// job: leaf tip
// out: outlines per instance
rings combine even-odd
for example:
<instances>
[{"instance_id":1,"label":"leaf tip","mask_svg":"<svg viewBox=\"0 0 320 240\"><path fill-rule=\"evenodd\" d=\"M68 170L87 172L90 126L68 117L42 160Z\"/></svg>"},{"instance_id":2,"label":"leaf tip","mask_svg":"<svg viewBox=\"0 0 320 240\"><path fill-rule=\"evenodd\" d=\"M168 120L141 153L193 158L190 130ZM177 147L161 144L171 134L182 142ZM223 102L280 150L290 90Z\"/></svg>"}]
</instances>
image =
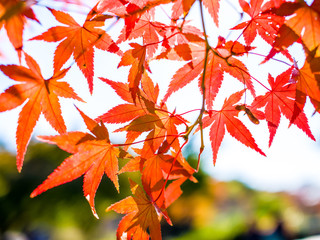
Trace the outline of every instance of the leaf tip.
<instances>
[{"instance_id":1,"label":"leaf tip","mask_svg":"<svg viewBox=\"0 0 320 240\"><path fill-rule=\"evenodd\" d=\"M105 211L106 212L108 212L112 210L111 207L113 206L110 206L106 208Z\"/></svg>"},{"instance_id":2,"label":"leaf tip","mask_svg":"<svg viewBox=\"0 0 320 240\"><path fill-rule=\"evenodd\" d=\"M99 219L99 217L96 212L94 208L91 208L93 214L96 219Z\"/></svg>"},{"instance_id":3,"label":"leaf tip","mask_svg":"<svg viewBox=\"0 0 320 240\"><path fill-rule=\"evenodd\" d=\"M21 173L24 159L24 153L21 157L21 154L18 153L16 163L18 172Z\"/></svg>"},{"instance_id":4,"label":"leaf tip","mask_svg":"<svg viewBox=\"0 0 320 240\"><path fill-rule=\"evenodd\" d=\"M89 203L91 208L92 213L96 219L99 219L99 217L94 206L94 205L95 204L90 201L91 199L89 194L85 196L85 197Z\"/></svg>"},{"instance_id":5,"label":"leaf tip","mask_svg":"<svg viewBox=\"0 0 320 240\"><path fill-rule=\"evenodd\" d=\"M30 195L30 198L33 198L37 196L37 195L34 190Z\"/></svg>"}]
</instances>

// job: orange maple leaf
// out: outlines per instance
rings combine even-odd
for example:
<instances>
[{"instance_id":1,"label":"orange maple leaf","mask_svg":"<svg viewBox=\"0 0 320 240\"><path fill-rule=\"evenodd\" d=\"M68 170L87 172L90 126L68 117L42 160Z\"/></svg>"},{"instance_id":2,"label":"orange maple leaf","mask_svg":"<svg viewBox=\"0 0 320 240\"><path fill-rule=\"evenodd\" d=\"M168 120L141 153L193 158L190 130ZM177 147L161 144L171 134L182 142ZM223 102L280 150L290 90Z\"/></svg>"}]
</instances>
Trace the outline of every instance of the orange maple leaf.
<instances>
[{"instance_id":1,"label":"orange maple leaf","mask_svg":"<svg viewBox=\"0 0 320 240\"><path fill-rule=\"evenodd\" d=\"M85 122L87 127L93 135L81 132L70 132L55 136L39 136L38 138L41 140L49 143L58 145L62 149L73 154L64 161L54 172L50 174L46 180L31 193L31 197L34 197L52 188L71 181L85 174L84 179L83 188L84 194L90 205L94 216L98 218L94 204L95 195L104 173L107 175L114 184L118 192L119 191L118 174L118 157L120 153L119 148L113 146L110 142L108 132L103 123L99 124L87 116L79 110L80 113Z\"/></svg>"},{"instance_id":2,"label":"orange maple leaf","mask_svg":"<svg viewBox=\"0 0 320 240\"><path fill-rule=\"evenodd\" d=\"M129 89L131 93L133 101L135 102L139 88L142 76L143 75L145 70L149 70L150 71L148 64L146 60L146 47L140 45L136 43L131 43L130 45L134 49L130 49L125 52L118 66L118 67L125 66L131 66L128 77Z\"/></svg>"},{"instance_id":3,"label":"orange maple leaf","mask_svg":"<svg viewBox=\"0 0 320 240\"><path fill-rule=\"evenodd\" d=\"M159 92L158 86L155 86L144 83L146 78L148 78L146 72L142 79L143 84L145 87L146 91L142 91L138 88L139 95L145 99L140 101L135 102L130 91L130 84L112 81L104 78L100 78L101 80L110 85L123 100L128 103L121 104L114 107L104 114L98 117L97 120L100 120L104 122L111 123L124 123L145 115L148 114L148 106L150 109L150 111L154 111L154 105L157 100Z\"/></svg>"},{"instance_id":4,"label":"orange maple leaf","mask_svg":"<svg viewBox=\"0 0 320 240\"><path fill-rule=\"evenodd\" d=\"M24 159L25 151L36 123L41 113L43 113L46 119L57 132L62 133L66 132L66 127L61 113L61 109L58 97L70 98L82 101L68 84L69 83L57 81L64 77L68 69L64 69L63 71L58 71L49 79L45 80L42 75L39 67L36 61L26 53L25 55L26 64L29 68L16 65L1 65L0 69L6 76L20 83L8 88L5 92L0 95L0 112L1 112L13 109L19 106L28 100L26 104L23 107L19 115L18 125L16 133L17 157L17 167L19 172L21 171Z\"/></svg>"},{"instance_id":5,"label":"orange maple leaf","mask_svg":"<svg viewBox=\"0 0 320 240\"><path fill-rule=\"evenodd\" d=\"M127 131L127 137L126 144L129 145L144 132L148 132L141 155L145 158L152 156L160 147L164 140L176 151L178 152L180 148L176 126L187 123L179 114L171 113L167 110L165 105L159 106L157 104L157 100L159 92L159 88L158 85L154 85L150 77L149 77L145 71L142 76L141 83L142 89L138 88L139 96L134 104L131 95L129 92L129 84L120 83L101 78L105 82L114 88L118 95L124 100L128 102L128 103L118 105L111 109L106 113L97 118L104 122L113 123L119 123L130 122L129 124L115 131L118 132L123 131Z\"/></svg>"},{"instance_id":6,"label":"orange maple leaf","mask_svg":"<svg viewBox=\"0 0 320 240\"><path fill-rule=\"evenodd\" d=\"M55 51L54 60L54 70L56 71L62 68L62 67L71 56L72 54L78 66L86 78L89 86L90 94L93 90L94 62L94 47L114 53L119 52L119 48L107 33L100 28L104 26L105 20L112 16L97 14L95 6L88 14L83 26L80 26L69 14L52 9L50 9L51 13L53 14L57 21L68 26L57 26L49 29L40 35L32 38L29 40L43 40L49 42L60 42Z\"/></svg>"},{"instance_id":7,"label":"orange maple leaf","mask_svg":"<svg viewBox=\"0 0 320 240\"><path fill-rule=\"evenodd\" d=\"M161 240L161 232L160 221L163 215L168 223L172 225L171 221L168 216L166 210L160 208L157 204L157 202L153 202L145 193L141 187L130 179L131 190L133 195L126 198L112 205L105 210L108 211L113 210L122 214L127 214L122 219L119 224L117 231L117 239L138 239L145 240L149 239L149 235L154 240Z\"/></svg>"},{"instance_id":8,"label":"orange maple leaf","mask_svg":"<svg viewBox=\"0 0 320 240\"><path fill-rule=\"evenodd\" d=\"M286 16L287 18L284 23L280 28L277 33L277 35L273 44L273 47L270 52L266 58L263 62L265 62L275 55L277 53L282 52L286 57L292 61L292 58L286 49L294 43L297 42L302 43L305 49L306 55L309 52L315 51L313 55L316 57L320 57L320 50L319 46L320 42L320 25L319 21L320 15L320 0L315 0L310 6L303 1L289 2L285 2L281 4L279 8L273 8L270 12L275 14L279 16Z\"/></svg>"},{"instance_id":9,"label":"orange maple leaf","mask_svg":"<svg viewBox=\"0 0 320 240\"><path fill-rule=\"evenodd\" d=\"M22 0L0 0L0 30L3 26L5 28L9 39L11 43L17 52L20 60L21 58L21 52L23 45L23 32L26 21L26 18L28 18L39 22L34 13L31 7L35 2L31 0L24 1Z\"/></svg>"},{"instance_id":10,"label":"orange maple leaf","mask_svg":"<svg viewBox=\"0 0 320 240\"><path fill-rule=\"evenodd\" d=\"M303 43L309 50L309 51L313 51L314 49L318 49L315 54L316 57L320 57L320 48L318 48L320 43L320 20L319 22L320 14L320 0L315 0L309 7L304 1L300 1L299 4L294 12L292 17L285 21L285 24L293 30L296 34L300 36Z\"/></svg>"},{"instance_id":11,"label":"orange maple leaf","mask_svg":"<svg viewBox=\"0 0 320 240\"><path fill-rule=\"evenodd\" d=\"M300 69L296 69L297 71L295 75L293 80L296 81L296 92L295 99L296 103L295 108L295 112L292 118L292 121L298 116L303 109L305 105L307 96L308 96L316 111L320 113L320 77L319 79L320 73L320 57L314 58L314 52L308 56L305 62L304 66Z\"/></svg>"}]
</instances>

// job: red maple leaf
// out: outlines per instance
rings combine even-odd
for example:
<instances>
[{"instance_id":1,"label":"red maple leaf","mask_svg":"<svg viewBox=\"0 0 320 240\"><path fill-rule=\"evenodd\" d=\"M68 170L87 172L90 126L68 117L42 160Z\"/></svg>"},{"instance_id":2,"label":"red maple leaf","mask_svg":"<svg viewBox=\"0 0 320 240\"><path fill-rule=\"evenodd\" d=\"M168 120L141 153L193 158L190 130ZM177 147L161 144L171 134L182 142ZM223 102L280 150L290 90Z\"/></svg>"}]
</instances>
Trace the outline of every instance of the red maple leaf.
<instances>
[{"instance_id":1,"label":"red maple leaf","mask_svg":"<svg viewBox=\"0 0 320 240\"><path fill-rule=\"evenodd\" d=\"M120 43L125 41L142 37L143 42L143 46L146 46L146 51L148 58L152 57L157 49L160 42L159 35L163 36L166 31L167 26L159 22L153 21L153 14L148 11L141 16L136 20L134 26L132 27L126 23L122 30L116 43Z\"/></svg>"},{"instance_id":2,"label":"red maple leaf","mask_svg":"<svg viewBox=\"0 0 320 240\"><path fill-rule=\"evenodd\" d=\"M123 214L127 214L122 219L119 224L117 231L117 239L138 239L145 240L149 239L149 233L152 240L161 240L161 234L160 221L163 215L168 223L172 225L171 221L168 216L166 210L160 208L157 204L157 202L153 202L140 186L135 183L129 179L130 181L131 190L133 195L126 198L114 204L107 208L107 211L113 210L117 212Z\"/></svg>"},{"instance_id":3,"label":"red maple leaf","mask_svg":"<svg viewBox=\"0 0 320 240\"><path fill-rule=\"evenodd\" d=\"M113 146L110 142L108 132L103 123L99 124L87 116L79 110L80 113L92 135L88 133L78 132L70 132L55 136L39 136L38 138L41 140L49 143L58 145L62 149L73 154L64 161L54 172L50 174L46 180L31 193L31 197L34 197L52 188L71 181L85 174L84 179L83 188L84 194L90 205L94 216L98 218L94 205L94 200L97 189L101 181L103 175L106 174L114 184L117 190L119 191L118 175L118 157L120 153L119 148Z\"/></svg>"},{"instance_id":4,"label":"red maple leaf","mask_svg":"<svg viewBox=\"0 0 320 240\"><path fill-rule=\"evenodd\" d=\"M231 29L238 30L243 29L243 36L247 45L251 45L258 33L265 41L271 45L277 35L278 30L284 22L284 18L282 16L278 16L274 14L265 12L275 5L273 5L273 1L268 1L262 6L264 0L253 0L248 3L244 0L238 0L244 12L248 14L251 18L250 20L239 24Z\"/></svg>"},{"instance_id":5,"label":"red maple leaf","mask_svg":"<svg viewBox=\"0 0 320 240\"><path fill-rule=\"evenodd\" d=\"M1 65L0 69L6 76L20 83L8 88L5 92L0 95L0 112L10 110L15 108L27 101L27 102L23 107L19 115L18 125L16 134L17 156L17 167L19 172L21 170L27 145L40 114L43 113L46 119L57 132L62 133L66 132L66 127L61 113L61 109L58 97L71 98L82 101L68 84L69 83L57 81L64 77L68 69L61 71L55 72L54 76L46 80L42 76L39 66L34 59L25 53L25 58L28 68L16 65Z\"/></svg>"},{"instance_id":6,"label":"red maple leaf","mask_svg":"<svg viewBox=\"0 0 320 240\"><path fill-rule=\"evenodd\" d=\"M105 31L100 28L104 26L105 20L112 16L97 14L95 6L88 14L83 26L80 26L69 14L52 9L50 9L57 21L68 26L57 26L49 29L40 35L32 38L31 40L43 40L49 42L60 42L55 51L54 60L54 70L56 71L62 68L62 67L71 56L72 54L78 66L86 78L88 82L90 93L92 93L93 89L94 63L94 47L114 53L119 52L119 48Z\"/></svg>"},{"instance_id":7,"label":"red maple leaf","mask_svg":"<svg viewBox=\"0 0 320 240\"><path fill-rule=\"evenodd\" d=\"M241 55L250 50L252 48L248 48L237 42L225 42L221 36L216 48L210 50L208 54L205 79L206 93L206 103L209 109L212 108L213 102L216 96L224 78L224 72L228 73L235 78L246 85L254 97L255 93L251 78L245 65L239 60L232 56ZM195 44L189 44L191 51L192 60L177 71L173 77L163 101L165 103L171 94L183 87L198 77L203 72L205 60L205 47L204 43L199 43ZM201 85L202 78L200 76L199 81L199 85ZM191 52L188 48L185 48L187 53ZM234 52L238 50L240 52Z\"/></svg>"},{"instance_id":8,"label":"red maple leaf","mask_svg":"<svg viewBox=\"0 0 320 240\"><path fill-rule=\"evenodd\" d=\"M226 99L220 111L212 110L209 112L209 116L206 116L203 120L203 128L210 126L210 139L213 152L213 161L215 165L217 157L218 151L225 134L225 127L230 134L239 141L245 145L255 150L265 157L265 155L255 142L255 141L250 132L242 122L236 117L240 113L235 107L235 103L239 102L245 90L232 94L228 99Z\"/></svg>"},{"instance_id":9,"label":"red maple leaf","mask_svg":"<svg viewBox=\"0 0 320 240\"><path fill-rule=\"evenodd\" d=\"M271 146L273 139L275 135L280 122L281 112L287 119L291 120L294 113L295 98L296 90L296 84L290 82L293 66L286 71L281 74L275 79L270 75L269 76L268 81L271 87L271 89L264 95L256 97L251 105L256 108L260 108L265 106L265 116L268 123L269 132L270 132L269 146ZM315 140L315 139L311 132L308 124L308 120L304 112L300 112L298 116L294 120L292 123L305 132L311 139Z\"/></svg>"}]
</instances>

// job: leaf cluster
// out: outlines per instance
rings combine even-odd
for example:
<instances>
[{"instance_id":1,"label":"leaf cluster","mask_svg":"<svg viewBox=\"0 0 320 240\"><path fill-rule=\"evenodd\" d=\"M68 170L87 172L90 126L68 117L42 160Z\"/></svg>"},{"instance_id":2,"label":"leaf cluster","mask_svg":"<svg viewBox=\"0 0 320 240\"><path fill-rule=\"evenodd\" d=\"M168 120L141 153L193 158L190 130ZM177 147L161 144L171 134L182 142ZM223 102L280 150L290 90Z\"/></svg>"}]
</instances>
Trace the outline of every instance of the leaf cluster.
<instances>
[{"instance_id":1,"label":"leaf cluster","mask_svg":"<svg viewBox=\"0 0 320 240\"><path fill-rule=\"evenodd\" d=\"M41 114L59 134L54 136L38 136L39 140L55 145L71 154L49 177L30 194L34 197L49 189L74 180L84 175L83 191L95 217L99 218L94 205L95 195L104 173L111 180L116 189L120 190L118 175L127 172L139 172L141 184L130 181L132 195L108 207L107 211L112 210L125 215L118 226L117 239L161 239L160 221L162 217L172 225L166 209L182 194L181 185L186 181L197 181L194 175L198 170L201 154L206 144L204 140L204 129L209 128L210 143L213 153L212 162L216 163L218 152L226 132L246 146L265 156L249 130L238 116L243 112L253 124L258 125L262 121L266 121L270 133L269 147L273 142L282 114L314 141L304 109L306 98L310 99L316 113L320 113L320 51L320 0L315 0L309 5L303 1L287 1L239 0L240 14L248 19L232 27L229 32L238 36L228 41L224 36L209 36L207 32L208 24L205 20L205 12L209 13L210 21L218 27L228 17L220 14L221 0L99 0L88 12L83 24L79 24L66 9L55 9L42 5L41 1L29 0L0 0L0 27L6 30L7 36L18 55L21 64L0 65L0 70L16 83L0 94L0 113L24 105L19 115L16 136L18 172L22 169L25 153L34 128ZM69 85L68 72L73 66L65 67L71 57L87 81L90 94L94 93L94 62L95 48L119 56L118 68L128 67L128 78L118 82L101 76L100 80L112 88L123 101L94 119L77 109L89 131L67 131L59 102L60 97L84 102ZM190 122L183 113L170 110L167 105L172 95L193 81L197 81L202 99L202 103L198 110L198 118ZM57 44L53 60L53 76L45 80L38 64L23 48L24 41L44 41ZM29 20L40 22L32 9L37 6L45 7L59 24L28 40L23 39L23 32ZM160 60L184 62L182 66L174 73L167 89L161 89L152 79L150 63ZM276 60L287 69L275 77L272 68L267 80L254 78L244 59L253 55L261 56L261 64ZM197 169L192 168L181 153L191 134L200 132L201 142ZM216 98L223 82L228 81L227 74L233 79L240 82L242 87L226 98L221 108L216 108ZM115 132L126 133L126 142L118 144L110 142L108 127L104 124L121 124ZM288 49L295 42L303 47L305 55L305 64L300 68ZM202 30L193 25L190 11L199 6L199 19L202 25ZM270 47L269 54L261 54L257 38L258 34ZM124 22L119 36L110 36L108 24L112 26ZM166 13L169 21L157 17L157 10L172 9ZM119 159L126 159L128 163L119 170ZM81 1L63 1L68 7L70 3L82 5ZM257 86L264 88L264 93L256 95ZM285 60L275 59L276 54L284 56ZM166 91L161 100L161 90ZM214 46L209 39L216 39Z\"/></svg>"}]
</instances>

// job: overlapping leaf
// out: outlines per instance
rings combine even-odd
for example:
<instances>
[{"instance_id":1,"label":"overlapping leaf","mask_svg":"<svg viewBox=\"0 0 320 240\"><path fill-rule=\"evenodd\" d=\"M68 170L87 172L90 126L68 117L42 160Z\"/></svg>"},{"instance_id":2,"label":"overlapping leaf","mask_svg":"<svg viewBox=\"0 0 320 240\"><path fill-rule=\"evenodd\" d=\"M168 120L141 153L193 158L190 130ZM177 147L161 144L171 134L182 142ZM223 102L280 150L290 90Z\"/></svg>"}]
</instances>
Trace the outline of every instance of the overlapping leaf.
<instances>
[{"instance_id":1,"label":"overlapping leaf","mask_svg":"<svg viewBox=\"0 0 320 240\"><path fill-rule=\"evenodd\" d=\"M27 145L40 114L43 113L46 119L57 132L62 133L66 132L66 127L61 112L61 108L58 97L70 98L82 101L68 84L65 82L57 81L64 77L68 69L58 71L49 79L45 80L42 75L39 66L33 58L26 54L25 53L25 58L28 68L26 67L15 65L1 65L0 70L10 78L18 82L19 83L10 87L0 95L0 112L10 110L15 108L27 101L27 102L23 107L19 115L18 125L16 133L17 155L17 167L20 172L21 170Z\"/></svg>"},{"instance_id":2,"label":"overlapping leaf","mask_svg":"<svg viewBox=\"0 0 320 240\"><path fill-rule=\"evenodd\" d=\"M145 70L150 70L148 64L146 60L146 47L140 45L136 43L131 43L130 45L134 48L125 52L118 66L118 67L123 66L131 66L128 77L129 89L131 93L133 101L137 100L136 99L140 84L142 76L143 75Z\"/></svg>"},{"instance_id":3,"label":"overlapping leaf","mask_svg":"<svg viewBox=\"0 0 320 240\"><path fill-rule=\"evenodd\" d=\"M252 104L253 107L260 108L265 106L265 114L270 134L269 145L270 147L274 137L276 133L278 127L280 123L280 118L282 113L287 119L291 120L293 116L294 112L295 99L296 89L296 83L290 83L291 73L292 75L293 66L286 71L281 74L275 79L270 75L269 76L268 81L271 87L271 88L265 95L256 97ZM302 110L298 116L297 115L292 123L294 124L306 133L311 139L315 140L315 139L311 132L308 124L308 120L306 116Z\"/></svg>"},{"instance_id":4,"label":"overlapping leaf","mask_svg":"<svg viewBox=\"0 0 320 240\"><path fill-rule=\"evenodd\" d=\"M105 0L100 2L98 9L103 12L106 11L119 17L124 19L125 23L117 42L118 43L135 38L142 38L143 44L146 48L148 57L152 57L160 43L159 40L159 36L163 36L169 27L162 23L154 21L154 8L159 5L168 3L173 0L155 0L148 1L128 0L121 0L111 1Z\"/></svg>"},{"instance_id":5,"label":"overlapping leaf","mask_svg":"<svg viewBox=\"0 0 320 240\"><path fill-rule=\"evenodd\" d=\"M161 239L160 220L163 215L171 225L165 209L182 194L181 185L187 180L196 181L193 175L195 171L184 158L181 152L188 140L189 133L194 129L210 128L209 132L214 164L227 129L231 136L264 156L247 127L238 119L238 115L243 113L255 124L259 124L260 120L266 119L270 134L270 146L278 128L282 114L306 133L310 138L314 139L303 109L308 96L316 111L320 112L320 87L319 25L320 0L315 0L310 6L303 1L288 2L284 0L267 1L259 0L238 0L242 9L249 17L249 21L238 24L232 30L241 30L246 46L237 41L227 41L222 37L204 36L210 24L203 22L203 32L194 26L189 13L195 3L200 3L200 10L207 9L215 24L219 26L219 8L223 1L215 0L142 0L101 0L89 13L83 25L79 25L70 15L65 12L49 9L61 26L53 27L32 39L58 43L54 58L54 76L47 80L43 79L38 64L26 54L27 67L12 65L0 66L0 70L6 75L20 83L9 88L0 95L0 112L12 109L25 103L19 117L17 133L17 169L21 170L25 150L36 122L41 112L60 135L39 137L39 139L58 146L71 154L31 195L33 197L49 189L71 181L84 175L83 192L97 218L94 202L96 191L105 172L119 192L118 175L125 172L139 171L141 175L141 187L130 181L132 196L112 205L108 209L127 215L121 220L117 233L117 239ZM94 121L79 110L90 133L80 132L66 132L59 104L58 97L67 97L81 100L65 82L59 82L67 70L60 70L72 55L88 82L90 93L93 91L94 47L121 55L118 67L128 66L129 73L127 83L113 81L103 78L99 78L112 87L124 102L108 110ZM247 55L253 48L252 44L258 34L273 47L265 61L269 60L279 51L296 65L275 78L268 76L270 87L265 94L255 97L255 90L247 66L237 57ZM22 46L22 30L26 17L36 20L28 1L0 1L0 27L4 26L13 45L20 50ZM198 80L200 91L203 95L203 104L196 122L189 124L178 112L168 110L166 103L170 95L196 79ZM150 78L149 62L161 59L185 61L185 65L175 73L162 102L158 104L159 88ZM226 73L240 81L245 89L228 96L220 110L213 110L215 99ZM103 123L125 124L114 132L126 132L126 143L114 145L110 143L108 131ZM299 69L287 48L295 42L302 43L307 57L303 67ZM108 17L115 19L109 30L123 20L124 24L115 43L103 28ZM172 2L172 14L168 14L166 21L158 21L155 7ZM134 154L119 172L117 160L127 154L126 149L134 150ZM117 44L129 44L132 49L126 49L123 56ZM247 95L240 101L247 89L255 99L250 105L246 103L251 99ZM17 28L7 26L13 18ZM11 29L17 40L11 40L10 33ZM216 47L211 47L211 42L218 39ZM260 85L265 86L262 80L255 79ZM78 0L71 0L66 2L78 3Z\"/></svg>"},{"instance_id":6,"label":"overlapping leaf","mask_svg":"<svg viewBox=\"0 0 320 240\"><path fill-rule=\"evenodd\" d=\"M273 47L266 59L267 61L272 57L279 52L285 53L286 56L290 59L291 57L283 50L285 50L294 43L298 41L302 43L306 51L306 53L314 51L314 56L319 57L320 55L319 48L318 48L320 41L320 24L319 20L320 16L320 0L316 0L310 5L303 1L289 2L283 2L279 8L271 9L271 12L277 15L288 17L284 22L284 24L279 30L273 44L272 43Z\"/></svg>"},{"instance_id":7,"label":"overlapping leaf","mask_svg":"<svg viewBox=\"0 0 320 240\"><path fill-rule=\"evenodd\" d=\"M295 119L300 113L303 109L305 105L307 96L309 98L315 109L315 111L320 112L320 57L315 58L312 53L307 59L304 65L301 69L296 69L296 74L293 80L296 81L296 92L295 99L296 103L295 110L294 114L292 118Z\"/></svg>"},{"instance_id":8,"label":"overlapping leaf","mask_svg":"<svg viewBox=\"0 0 320 240\"><path fill-rule=\"evenodd\" d=\"M304 45L311 51L318 48L320 41L320 0L314 0L310 6L306 4L306 3L302 1L297 4L293 5L293 9L295 10L293 14L289 19L284 22L290 28L298 35L299 35ZM315 55L316 57L320 57L320 50L318 49ZM277 11L278 14L281 14L280 11ZM283 9L284 12L289 10Z\"/></svg>"},{"instance_id":9,"label":"overlapping leaf","mask_svg":"<svg viewBox=\"0 0 320 240\"><path fill-rule=\"evenodd\" d=\"M195 0L176 0L172 6L172 13L171 18L176 21L177 20L182 16L184 17L188 15L189 11L195 2Z\"/></svg>"},{"instance_id":10,"label":"overlapping leaf","mask_svg":"<svg viewBox=\"0 0 320 240\"><path fill-rule=\"evenodd\" d=\"M68 26L60 26L52 27L42 34L31 39L32 40L43 40L49 42L60 42L55 51L54 62L54 70L56 71L62 68L62 67L71 56L72 54L78 66L86 78L88 82L90 93L92 93L93 89L94 63L94 47L114 53L118 52L119 48L107 33L100 28L104 26L104 21L111 16L105 15L97 14L95 6L88 14L83 26L81 26L68 14L64 12L51 9L52 13L58 22Z\"/></svg>"},{"instance_id":11,"label":"overlapping leaf","mask_svg":"<svg viewBox=\"0 0 320 240\"><path fill-rule=\"evenodd\" d=\"M184 119L177 114L168 112L165 106L158 106L157 101L159 90L158 85L154 86L153 82L146 72L142 76L141 84L143 89L139 89L139 98L134 102L129 90L130 90L129 84L118 83L102 78L102 80L112 86L120 97L128 103L118 105L111 109L106 113L97 118L104 122L113 123L120 123L131 122L127 125L119 129L118 131L127 131L127 139L126 144L131 143L144 132L149 132L149 133L144 144L142 155L146 159L149 155L152 156L159 148L165 139L174 150L178 152L180 145L178 139L178 133L176 126L186 123Z\"/></svg>"},{"instance_id":12,"label":"overlapping leaf","mask_svg":"<svg viewBox=\"0 0 320 240\"><path fill-rule=\"evenodd\" d=\"M117 239L138 239L145 240L149 239L149 233L152 240L162 240L161 234L160 221L163 215L168 223L172 224L165 210L160 208L157 204L157 202L153 202L145 193L142 188L131 180L130 181L131 190L133 195L134 196L130 196L114 204L107 208L107 211L113 210L117 212L123 214L127 214L122 219L119 224L117 232Z\"/></svg>"},{"instance_id":13,"label":"overlapping leaf","mask_svg":"<svg viewBox=\"0 0 320 240\"><path fill-rule=\"evenodd\" d=\"M89 203L94 216L98 218L94 205L94 200L97 189L101 181L103 175L106 174L114 184L117 190L119 191L118 175L118 159L120 152L119 148L113 146L110 142L108 132L103 123L99 124L85 115L85 114L79 111L92 135L88 133L78 132L70 132L55 136L40 136L39 139L46 142L57 145L64 150L73 154L64 161L54 172L50 174L46 180L31 193L31 197L34 197L49 189L71 181L84 175L83 191L85 196Z\"/></svg>"},{"instance_id":14,"label":"overlapping leaf","mask_svg":"<svg viewBox=\"0 0 320 240\"><path fill-rule=\"evenodd\" d=\"M120 43L124 41L138 38L142 37L143 44L146 48L146 53L149 58L153 56L158 47L160 43L159 35L163 36L166 31L167 26L159 22L153 21L153 14L148 11L138 18L135 22L134 26L132 28L130 25L126 24L122 30L120 35L116 43Z\"/></svg>"},{"instance_id":15,"label":"overlapping leaf","mask_svg":"<svg viewBox=\"0 0 320 240\"><path fill-rule=\"evenodd\" d=\"M141 171L142 175L141 179L144 189L149 196L153 199L157 199L158 206L164 206L168 207L168 201L171 203L175 201L176 197L170 195L177 195L171 191L166 193L167 189L173 187L170 183L166 189L165 184L166 179L170 180L174 180L180 182L180 186L184 181L188 179L194 182L198 182L193 176L195 171L181 155L175 156L176 154L171 155L159 153L154 155L151 157L146 159L139 157L130 160L118 173ZM177 180L184 179L182 182ZM172 184L174 185L178 183Z\"/></svg>"},{"instance_id":16,"label":"overlapping leaf","mask_svg":"<svg viewBox=\"0 0 320 240\"><path fill-rule=\"evenodd\" d=\"M3 26L5 28L9 39L21 59L21 52L23 45L23 33L27 17L28 18L39 22L33 11L31 7L35 2L31 0L24 1L20 0L0 0L0 30Z\"/></svg>"}]
</instances>

